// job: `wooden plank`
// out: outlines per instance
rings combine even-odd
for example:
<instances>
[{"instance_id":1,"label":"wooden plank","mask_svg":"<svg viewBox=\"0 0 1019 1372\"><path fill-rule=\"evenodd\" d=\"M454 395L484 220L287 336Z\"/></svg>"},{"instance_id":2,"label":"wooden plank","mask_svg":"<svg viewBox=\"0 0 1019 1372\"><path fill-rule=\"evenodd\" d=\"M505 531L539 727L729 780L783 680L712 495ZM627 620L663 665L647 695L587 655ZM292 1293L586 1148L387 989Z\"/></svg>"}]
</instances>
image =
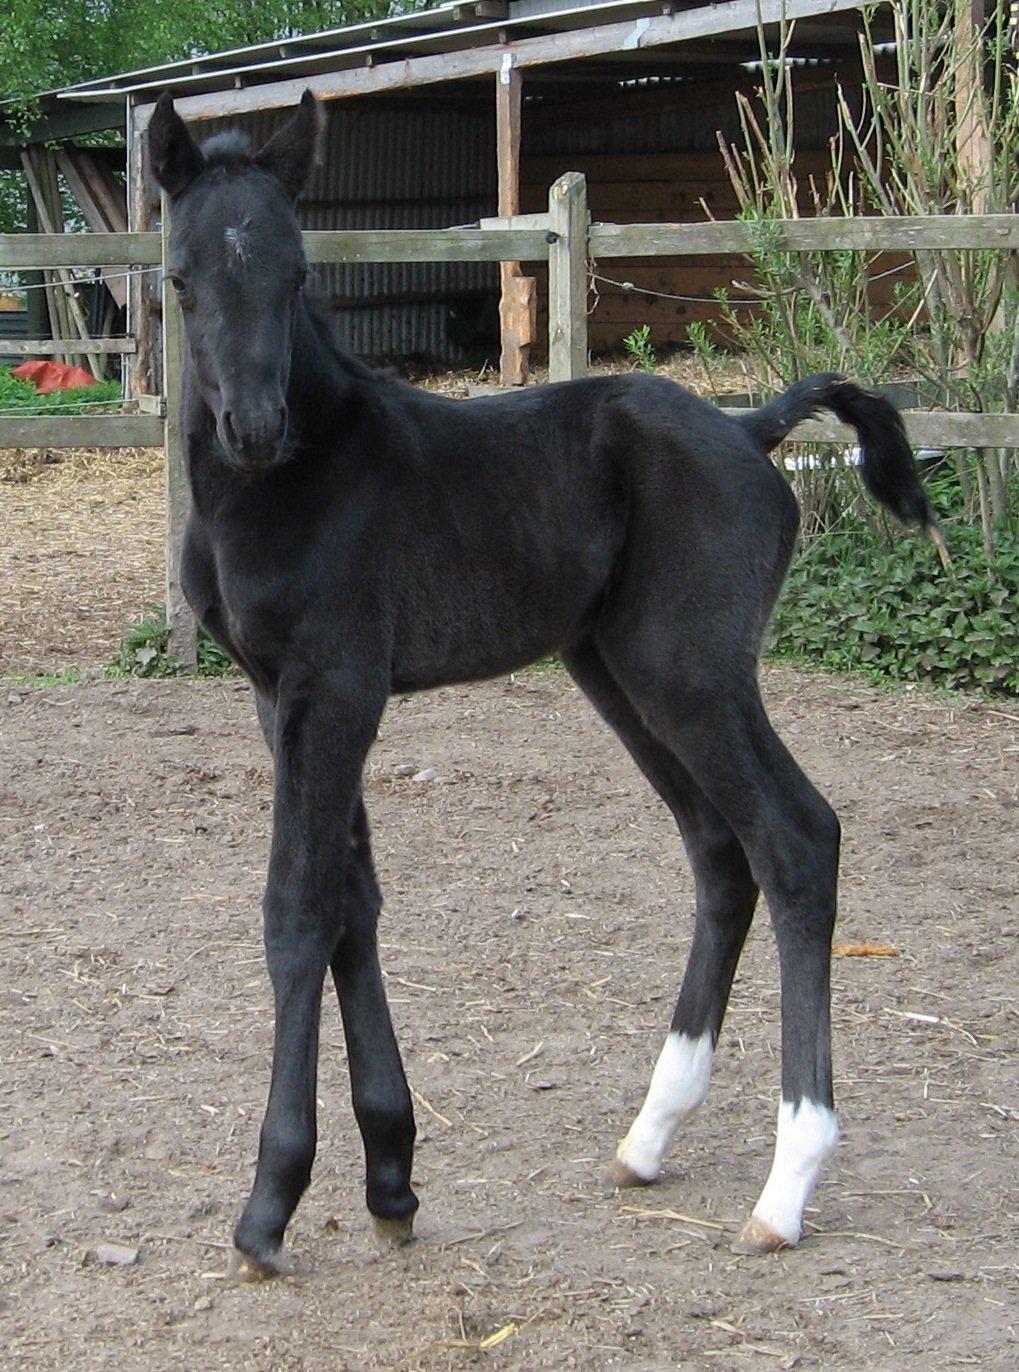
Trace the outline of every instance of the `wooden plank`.
<instances>
[{"instance_id":1,"label":"wooden plank","mask_svg":"<svg viewBox=\"0 0 1019 1372\"><path fill-rule=\"evenodd\" d=\"M556 236L549 248L549 373L551 381L569 380L585 375L587 368L587 239L588 221L585 178L580 174L572 171L557 180L550 190L549 207L552 234Z\"/></svg>"},{"instance_id":2,"label":"wooden plank","mask_svg":"<svg viewBox=\"0 0 1019 1372\"><path fill-rule=\"evenodd\" d=\"M765 24L859 9L862 0L725 0L719 3L667 14L592 26L511 41L515 65L520 69L719 36L727 33L754 32L759 21ZM337 58L359 62L355 67L176 98L175 105L182 117L193 120L296 105L307 88L325 100L453 81L497 72L508 46L493 26L492 44L426 56L386 59L377 50L373 65L367 65L352 52L337 54ZM138 105L138 114L146 123L155 105Z\"/></svg>"},{"instance_id":3,"label":"wooden plank","mask_svg":"<svg viewBox=\"0 0 1019 1372\"><path fill-rule=\"evenodd\" d=\"M498 214L507 218L517 215L520 207L519 167L520 163L522 80L519 70L512 66L512 55L507 53L496 79L496 154L497 158ZM521 385L526 382L529 362L530 328L533 317L533 285L530 294L521 295L517 283L522 277L520 262L512 260L500 262L500 378L503 385Z\"/></svg>"},{"instance_id":4,"label":"wooden plank","mask_svg":"<svg viewBox=\"0 0 1019 1372\"><path fill-rule=\"evenodd\" d=\"M141 414L96 414L92 415L7 417L0 418L0 448L38 447L59 449L82 448L159 447L163 441L163 421L157 416Z\"/></svg>"},{"instance_id":5,"label":"wooden plank","mask_svg":"<svg viewBox=\"0 0 1019 1372\"><path fill-rule=\"evenodd\" d=\"M910 441L914 446L939 448L960 447L1019 447L1019 414L998 413L926 412L905 410L901 412ZM804 422L791 432L790 441L854 444L858 442L855 431L832 418L825 417ZM748 410L724 409L724 413L735 416L746 414Z\"/></svg>"},{"instance_id":6,"label":"wooden plank","mask_svg":"<svg viewBox=\"0 0 1019 1372\"><path fill-rule=\"evenodd\" d=\"M9 270L32 268L113 266L124 263L135 265L158 265L160 261L159 235L155 233L46 233L37 234L0 234L0 269Z\"/></svg>"},{"instance_id":7,"label":"wooden plank","mask_svg":"<svg viewBox=\"0 0 1019 1372\"><path fill-rule=\"evenodd\" d=\"M132 354L135 350L135 341L129 338L99 338L89 339L0 339L0 352L5 355L40 356L60 355L71 351L90 354Z\"/></svg>"},{"instance_id":8,"label":"wooden plank","mask_svg":"<svg viewBox=\"0 0 1019 1372\"><path fill-rule=\"evenodd\" d=\"M857 249L862 250L961 249L1019 250L1019 216L1008 214L875 218L775 220L767 225L767 245L792 251ZM591 225L590 252L596 259L626 256L650 256L750 251L761 239L761 230L734 220L698 224Z\"/></svg>"},{"instance_id":9,"label":"wooden plank","mask_svg":"<svg viewBox=\"0 0 1019 1372\"><path fill-rule=\"evenodd\" d=\"M22 155L23 170L40 222L47 233L59 237L64 235L65 228L54 156L47 148L27 148ZM64 269L58 269L49 276L54 284L52 291L46 290L51 312L51 331L55 336L68 337L74 331L82 340L89 337L88 326L71 277ZM67 362L80 365L88 361L84 354L73 352L62 355ZM104 369L93 361L90 370L97 379L103 379Z\"/></svg>"},{"instance_id":10,"label":"wooden plank","mask_svg":"<svg viewBox=\"0 0 1019 1372\"><path fill-rule=\"evenodd\" d=\"M539 230L492 230L473 228L332 231L306 231L303 236L308 261L316 263L362 262L459 261L489 262L523 260L541 260L548 257L548 248L545 233Z\"/></svg>"},{"instance_id":11,"label":"wooden plank","mask_svg":"<svg viewBox=\"0 0 1019 1372\"><path fill-rule=\"evenodd\" d=\"M137 350L127 380L127 393L135 397L158 390L153 377L152 354L152 322L150 305L153 297L153 287L158 280L157 272L128 276L127 332L136 338ZM129 106L126 139L127 196L128 228L133 233L150 231L154 203L146 155L146 141L137 128L134 108ZM159 243L159 262L162 262L162 247Z\"/></svg>"},{"instance_id":12,"label":"wooden plank","mask_svg":"<svg viewBox=\"0 0 1019 1372\"><path fill-rule=\"evenodd\" d=\"M165 399L163 434L166 511L165 538L165 586L169 654L190 667L197 666L197 621L183 594L180 577L180 560L191 501L181 411L181 381L183 334L180 308L173 289L164 276L162 291L163 392ZM170 208L168 197L164 195L161 202L161 233L164 261L169 258Z\"/></svg>"},{"instance_id":13,"label":"wooden plank","mask_svg":"<svg viewBox=\"0 0 1019 1372\"><path fill-rule=\"evenodd\" d=\"M93 232L123 232L127 230L126 207L114 200L108 183L100 176L97 166L85 151L67 147L57 152L58 164L69 187ZM121 309L126 305L128 278L118 274L113 267L100 269L108 289Z\"/></svg>"}]
</instances>

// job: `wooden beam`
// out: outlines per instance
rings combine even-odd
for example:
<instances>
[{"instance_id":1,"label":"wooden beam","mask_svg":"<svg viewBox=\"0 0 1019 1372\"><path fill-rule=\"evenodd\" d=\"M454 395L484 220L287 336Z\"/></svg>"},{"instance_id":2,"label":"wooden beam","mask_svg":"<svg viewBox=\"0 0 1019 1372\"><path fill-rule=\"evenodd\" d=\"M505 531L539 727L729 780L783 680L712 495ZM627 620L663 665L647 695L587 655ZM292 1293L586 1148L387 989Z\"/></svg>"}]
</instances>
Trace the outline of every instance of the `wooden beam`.
<instances>
[{"instance_id":1,"label":"wooden beam","mask_svg":"<svg viewBox=\"0 0 1019 1372\"><path fill-rule=\"evenodd\" d=\"M520 164L522 79L519 70L512 66L511 54L507 53L504 63L496 77L496 122L498 215L509 218L518 214L520 207ZM529 346L533 337L535 296L533 278L529 289L519 286L523 278L519 260L500 263L500 377L503 385L523 385L527 379L529 364Z\"/></svg>"},{"instance_id":2,"label":"wooden beam","mask_svg":"<svg viewBox=\"0 0 1019 1372\"><path fill-rule=\"evenodd\" d=\"M32 357L61 355L69 353L100 354L132 354L135 350L135 341L129 338L54 339L14 339L0 338L0 354L11 356L15 355Z\"/></svg>"},{"instance_id":3,"label":"wooden beam","mask_svg":"<svg viewBox=\"0 0 1019 1372\"><path fill-rule=\"evenodd\" d=\"M89 133L125 127L125 102L122 98L105 102L74 105L68 102L62 102L24 130L16 125L0 121L0 148L23 149L31 143L45 143L72 138Z\"/></svg>"},{"instance_id":4,"label":"wooden beam","mask_svg":"<svg viewBox=\"0 0 1019 1372\"><path fill-rule=\"evenodd\" d=\"M179 304L173 289L164 277L162 291L163 389L165 401L163 433L166 511L165 538L166 611L168 630L168 653L191 668L197 665L197 621L183 594L180 576L180 565L184 536L191 505L181 410L181 381L183 334ZM161 203L161 235L164 261L169 260L170 206L165 194Z\"/></svg>"},{"instance_id":5,"label":"wooden beam","mask_svg":"<svg viewBox=\"0 0 1019 1372\"><path fill-rule=\"evenodd\" d=\"M71 191L93 232L127 232L126 204L121 196L119 204L114 197L110 186L101 175L96 164L84 151L68 148L57 151L57 162ZM122 309L126 304L128 279L116 273L112 267L101 268L101 273L110 293Z\"/></svg>"},{"instance_id":6,"label":"wooden beam","mask_svg":"<svg viewBox=\"0 0 1019 1372\"><path fill-rule=\"evenodd\" d=\"M57 449L80 448L159 447L163 441L163 420L157 416L144 414L96 414L63 416L31 416L23 418L0 418L0 448L52 448Z\"/></svg>"},{"instance_id":7,"label":"wooden beam","mask_svg":"<svg viewBox=\"0 0 1019 1372\"><path fill-rule=\"evenodd\" d=\"M368 262L453 261L493 262L519 260L532 261L547 258L549 250L544 231L529 229L486 230L479 228L440 229L305 231L303 239L308 260L315 263Z\"/></svg>"},{"instance_id":8,"label":"wooden beam","mask_svg":"<svg viewBox=\"0 0 1019 1372\"><path fill-rule=\"evenodd\" d=\"M516 69L555 63L718 36L733 32L755 31L759 21L764 24L860 9L861 0L723 0L719 3L682 11L503 42L496 31L491 45L418 57L384 59L377 49L374 65L365 66L355 50L337 54L337 60L358 61L355 67L227 90L180 96L175 102L178 112L186 119L215 118L231 114L297 105L305 88L328 100L493 74L500 69L505 51L512 50ZM140 123L146 126L155 105L139 101L136 111Z\"/></svg>"},{"instance_id":9,"label":"wooden beam","mask_svg":"<svg viewBox=\"0 0 1019 1372\"><path fill-rule=\"evenodd\" d=\"M38 147L22 153L23 168L39 219L47 234L56 238L66 237L54 156L49 150ZM89 337L88 325L72 279L64 269L58 268L50 275L56 284L46 292L51 304L51 333L66 338L74 330L82 340ZM67 361L82 363L88 360L85 354L74 352L63 355ZM89 368L97 379L102 379L104 372L103 366L92 361Z\"/></svg>"},{"instance_id":10,"label":"wooden beam","mask_svg":"<svg viewBox=\"0 0 1019 1372\"><path fill-rule=\"evenodd\" d=\"M721 221L698 224L591 225L589 250L594 258L711 254L719 252L747 252L764 241L771 248L794 251L858 249L862 251L949 248L1019 250L1019 215L1002 214L977 216L967 215L837 218L771 221L760 227L734 221Z\"/></svg>"},{"instance_id":11,"label":"wooden beam","mask_svg":"<svg viewBox=\"0 0 1019 1372\"><path fill-rule=\"evenodd\" d=\"M551 188L549 200L550 234L554 239L549 248L549 375L551 381L569 380L584 376L587 369L587 243L588 217L585 179L580 173L569 172L557 180Z\"/></svg>"},{"instance_id":12,"label":"wooden beam","mask_svg":"<svg viewBox=\"0 0 1019 1372\"><path fill-rule=\"evenodd\" d=\"M152 353L152 324L153 284L157 273L128 276L127 324L126 331L136 339L137 350L127 380L126 393L134 398L158 390L153 378ZM155 205L146 153L146 139L137 127L136 112L133 107L129 109L126 135L127 207L129 232L146 234L151 228L151 217ZM162 245L158 235L151 235L157 263L162 264Z\"/></svg>"},{"instance_id":13,"label":"wooden beam","mask_svg":"<svg viewBox=\"0 0 1019 1372\"><path fill-rule=\"evenodd\" d=\"M113 266L123 263L134 265L157 265L161 262L158 233L86 234L46 232L38 234L0 234L0 269Z\"/></svg>"}]
</instances>

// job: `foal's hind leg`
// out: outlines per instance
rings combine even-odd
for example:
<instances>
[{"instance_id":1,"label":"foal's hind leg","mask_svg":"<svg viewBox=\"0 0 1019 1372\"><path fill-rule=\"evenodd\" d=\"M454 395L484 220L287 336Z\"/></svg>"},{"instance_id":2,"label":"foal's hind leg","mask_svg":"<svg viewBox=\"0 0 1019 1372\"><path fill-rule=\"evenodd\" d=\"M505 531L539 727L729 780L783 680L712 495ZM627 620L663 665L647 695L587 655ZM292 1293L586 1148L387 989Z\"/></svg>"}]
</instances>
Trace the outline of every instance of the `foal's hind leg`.
<instances>
[{"instance_id":1,"label":"foal's hind leg","mask_svg":"<svg viewBox=\"0 0 1019 1372\"><path fill-rule=\"evenodd\" d=\"M343 904L343 933L330 963L339 1000L346 1038L353 1105L365 1149L367 1205L381 1238L397 1243L409 1240L418 1201L410 1185L415 1133L413 1107L389 1013L377 954L376 929L381 901L371 855L369 828L362 801L356 805Z\"/></svg>"},{"instance_id":2,"label":"foal's hind leg","mask_svg":"<svg viewBox=\"0 0 1019 1372\"><path fill-rule=\"evenodd\" d=\"M640 1185L656 1181L666 1149L680 1123L697 1109L707 1095L714 1049L723 1019L735 970L757 902L758 890L741 846L732 829L675 756L650 733L605 666L596 648L589 643L564 655L565 664L605 720L614 729L643 772L670 809L682 833L696 880L696 920L692 946L670 1029L653 1074L645 1102L616 1153L609 1177L618 1185Z\"/></svg>"},{"instance_id":3,"label":"foal's hind leg","mask_svg":"<svg viewBox=\"0 0 1019 1372\"><path fill-rule=\"evenodd\" d=\"M821 1169L839 1138L832 1096L829 1003L831 937L835 918L839 830L837 818L796 765L768 722L749 663L711 635L726 606L722 602L686 624L682 643L668 643L668 624L624 625L602 645L609 668L649 727L677 756L737 833L756 879L767 898L778 943L782 991L782 1092L774 1163L766 1185L736 1247L741 1252L770 1251L799 1241L804 1210ZM702 649L695 662L682 661L693 643Z\"/></svg>"}]
</instances>

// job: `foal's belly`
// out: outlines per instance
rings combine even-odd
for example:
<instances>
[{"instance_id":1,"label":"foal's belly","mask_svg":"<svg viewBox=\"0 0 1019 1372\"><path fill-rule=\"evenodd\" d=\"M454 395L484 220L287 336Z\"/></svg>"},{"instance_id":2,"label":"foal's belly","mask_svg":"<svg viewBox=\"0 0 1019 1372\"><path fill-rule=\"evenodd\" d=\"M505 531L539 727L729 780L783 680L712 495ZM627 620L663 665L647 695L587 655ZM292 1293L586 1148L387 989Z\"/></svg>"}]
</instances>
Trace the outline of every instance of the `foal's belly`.
<instances>
[{"instance_id":1,"label":"foal's belly","mask_svg":"<svg viewBox=\"0 0 1019 1372\"><path fill-rule=\"evenodd\" d=\"M404 579L394 637L393 688L401 693L505 674L564 648L582 638L595 619L611 574L612 558L607 548L592 548L560 560L548 559L536 565L494 553L480 559L447 559L428 567L421 567Z\"/></svg>"}]
</instances>

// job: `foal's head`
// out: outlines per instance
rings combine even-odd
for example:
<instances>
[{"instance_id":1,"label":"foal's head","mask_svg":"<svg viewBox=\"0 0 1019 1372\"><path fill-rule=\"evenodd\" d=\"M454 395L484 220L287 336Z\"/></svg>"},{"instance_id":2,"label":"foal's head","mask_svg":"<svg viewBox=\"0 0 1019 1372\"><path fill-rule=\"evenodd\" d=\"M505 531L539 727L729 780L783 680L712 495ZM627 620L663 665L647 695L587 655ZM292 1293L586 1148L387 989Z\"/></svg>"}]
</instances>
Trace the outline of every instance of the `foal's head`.
<instances>
[{"instance_id":1,"label":"foal's head","mask_svg":"<svg viewBox=\"0 0 1019 1372\"><path fill-rule=\"evenodd\" d=\"M262 470L280 459L287 428L286 396L298 298L308 272L294 205L313 164L320 121L318 104L306 91L296 115L255 154L240 135L220 135L198 147L167 95L160 97L148 128L153 173L172 201L169 259L165 269L178 296L201 394L214 416L219 437L230 464L248 470Z\"/></svg>"}]
</instances>

